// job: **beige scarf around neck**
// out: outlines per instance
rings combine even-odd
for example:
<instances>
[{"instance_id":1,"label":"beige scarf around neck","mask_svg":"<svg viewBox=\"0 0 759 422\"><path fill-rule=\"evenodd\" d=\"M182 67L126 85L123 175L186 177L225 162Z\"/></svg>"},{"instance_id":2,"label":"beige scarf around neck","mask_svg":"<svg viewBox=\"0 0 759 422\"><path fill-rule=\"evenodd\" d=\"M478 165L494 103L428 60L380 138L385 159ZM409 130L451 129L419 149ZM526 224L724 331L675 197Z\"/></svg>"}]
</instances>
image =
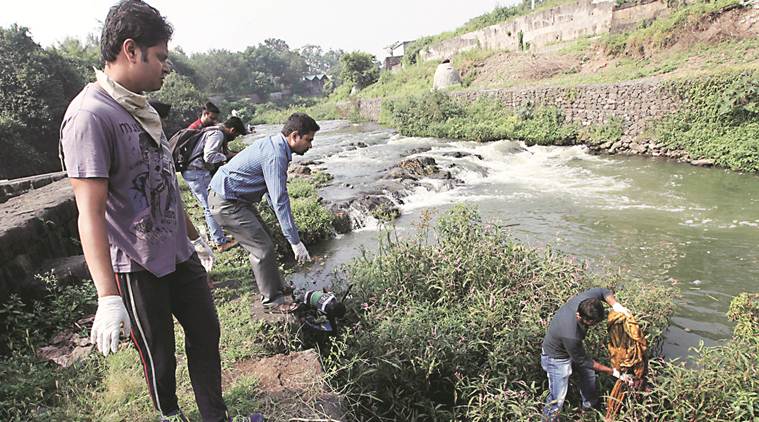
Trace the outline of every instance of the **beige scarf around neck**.
<instances>
[{"instance_id":1,"label":"beige scarf around neck","mask_svg":"<svg viewBox=\"0 0 759 422\"><path fill-rule=\"evenodd\" d=\"M100 87L104 90L118 103L133 116L136 120L158 145L161 145L161 140L164 135L160 117L155 109L150 105L146 96L137 94L127 89L118 83L109 78L107 74L101 70L95 69L97 81Z\"/></svg>"}]
</instances>

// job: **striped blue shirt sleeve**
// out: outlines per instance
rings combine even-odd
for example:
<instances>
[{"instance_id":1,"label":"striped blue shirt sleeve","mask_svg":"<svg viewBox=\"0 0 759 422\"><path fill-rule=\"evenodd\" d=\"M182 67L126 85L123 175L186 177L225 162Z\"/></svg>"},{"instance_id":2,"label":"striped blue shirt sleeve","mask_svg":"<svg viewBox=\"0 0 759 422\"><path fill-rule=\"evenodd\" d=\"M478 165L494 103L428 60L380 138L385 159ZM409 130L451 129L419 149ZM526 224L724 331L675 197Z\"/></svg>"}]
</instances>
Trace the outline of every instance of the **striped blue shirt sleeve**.
<instances>
[{"instance_id":1,"label":"striped blue shirt sleeve","mask_svg":"<svg viewBox=\"0 0 759 422\"><path fill-rule=\"evenodd\" d=\"M287 161L275 154L265 159L262 165L262 170L269 197L270 203L276 215L282 229L284 235L290 244L295 245L300 242L298 231L293 219L287 187Z\"/></svg>"}]
</instances>

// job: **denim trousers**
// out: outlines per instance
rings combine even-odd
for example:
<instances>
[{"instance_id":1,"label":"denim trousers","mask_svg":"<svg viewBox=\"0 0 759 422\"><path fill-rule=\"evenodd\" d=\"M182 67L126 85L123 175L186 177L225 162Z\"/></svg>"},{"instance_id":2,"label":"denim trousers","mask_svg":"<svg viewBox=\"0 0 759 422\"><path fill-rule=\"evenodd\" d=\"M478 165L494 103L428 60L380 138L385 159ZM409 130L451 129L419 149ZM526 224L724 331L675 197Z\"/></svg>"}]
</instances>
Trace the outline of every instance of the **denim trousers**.
<instances>
[{"instance_id":1,"label":"denim trousers","mask_svg":"<svg viewBox=\"0 0 759 422\"><path fill-rule=\"evenodd\" d=\"M210 212L208 205L208 188L212 177L209 171L202 170L185 170L182 174L190 189L200 204L203 209L206 222L209 229L210 237L215 244L220 245L228 242L221 225L214 219Z\"/></svg>"},{"instance_id":2,"label":"denim trousers","mask_svg":"<svg viewBox=\"0 0 759 422\"><path fill-rule=\"evenodd\" d=\"M568 390L570 376L574 373L576 382L579 386L582 399L582 408L587 409L597 407L599 403L598 391L596 384L596 375L593 369L573 364L570 358L563 359L555 358L542 354L541 357L541 365L547 374L549 386L549 393L546 400L543 412L544 420L553 421L557 421Z\"/></svg>"}]
</instances>

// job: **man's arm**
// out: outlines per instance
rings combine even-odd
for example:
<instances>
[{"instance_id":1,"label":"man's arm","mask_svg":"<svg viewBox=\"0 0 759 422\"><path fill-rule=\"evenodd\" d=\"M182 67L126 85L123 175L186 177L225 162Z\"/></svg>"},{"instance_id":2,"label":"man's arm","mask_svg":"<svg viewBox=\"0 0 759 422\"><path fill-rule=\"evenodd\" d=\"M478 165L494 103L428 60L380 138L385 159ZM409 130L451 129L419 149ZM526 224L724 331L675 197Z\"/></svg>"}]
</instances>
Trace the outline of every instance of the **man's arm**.
<instances>
[{"instance_id":1,"label":"man's arm","mask_svg":"<svg viewBox=\"0 0 759 422\"><path fill-rule=\"evenodd\" d=\"M227 161L227 157L223 152L223 147L225 136L221 130L214 130L207 134L204 146L203 156L205 163L214 164Z\"/></svg>"},{"instance_id":2,"label":"man's arm","mask_svg":"<svg viewBox=\"0 0 759 422\"><path fill-rule=\"evenodd\" d=\"M127 336L131 330L131 323L117 286L110 258L110 249L107 234L105 213L108 190L108 180L104 178L70 178L79 212L78 225L80 237L86 261L98 293L98 306L90 336L91 342L97 345L98 349L105 355L118 350L119 339L122 329Z\"/></svg>"},{"instance_id":3,"label":"man's arm","mask_svg":"<svg viewBox=\"0 0 759 422\"><path fill-rule=\"evenodd\" d=\"M263 163L262 168L264 178L271 205L277 217L284 235L292 246L300 243L297 225L295 225L291 210L290 201L287 189L287 166L276 159L270 159Z\"/></svg>"},{"instance_id":4,"label":"man's arm","mask_svg":"<svg viewBox=\"0 0 759 422\"><path fill-rule=\"evenodd\" d=\"M611 292L604 297L605 302L610 305L614 311L622 313L629 317L632 316L631 312L625 307L618 302L612 292Z\"/></svg>"},{"instance_id":5,"label":"man's arm","mask_svg":"<svg viewBox=\"0 0 759 422\"><path fill-rule=\"evenodd\" d=\"M79 213L78 226L80 237L86 261L98 293L98 297L114 295L119 295L110 258L110 249L107 234L105 213L108 188L108 180L100 178L89 178L85 179L70 178L74 193Z\"/></svg>"}]
</instances>

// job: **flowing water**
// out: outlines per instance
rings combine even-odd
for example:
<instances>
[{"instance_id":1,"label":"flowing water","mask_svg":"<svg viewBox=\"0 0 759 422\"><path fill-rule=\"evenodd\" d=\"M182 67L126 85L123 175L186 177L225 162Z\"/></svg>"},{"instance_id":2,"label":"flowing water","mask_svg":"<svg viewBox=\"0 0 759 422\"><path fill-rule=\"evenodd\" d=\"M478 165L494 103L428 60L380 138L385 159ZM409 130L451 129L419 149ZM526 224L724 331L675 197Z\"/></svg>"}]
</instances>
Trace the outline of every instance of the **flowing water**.
<instances>
[{"instance_id":1,"label":"flowing water","mask_svg":"<svg viewBox=\"0 0 759 422\"><path fill-rule=\"evenodd\" d=\"M440 212L461 201L478 207L485 220L511 225L513 236L536 248L548 244L591 263L591 267L606 271L622 270L626 279L640 279L656 283L677 284L682 292L664 344L664 353L671 357L683 357L701 341L710 346L730 337L733 328L725 315L732 298L741 291L759 292L759 177L717 169L700 168L658 159L590 155L584 147L527 147L513 140L488 143L449 142L438 139L404 137L391 130L368 124L358 125L340 121L324 122L311 150L298 160L315 160L336 179L320 193L327 200L345 200L369 189L393 165L420 148L433 148L415 156L430 156L465 184L452 190L419 188L403 200L402 215L396 222L396 231L409 232L424 209ZM319 263L295 275L296 284L327 282L335 268L359 254L361 246L370 250L376 245L377 225L368 226L315 247L311 254L324 258ZM256 137L277 131L278 126L259 126ZM453 152L480 154L459 158L443 155Z\"/></svg>"}]
</instances>

